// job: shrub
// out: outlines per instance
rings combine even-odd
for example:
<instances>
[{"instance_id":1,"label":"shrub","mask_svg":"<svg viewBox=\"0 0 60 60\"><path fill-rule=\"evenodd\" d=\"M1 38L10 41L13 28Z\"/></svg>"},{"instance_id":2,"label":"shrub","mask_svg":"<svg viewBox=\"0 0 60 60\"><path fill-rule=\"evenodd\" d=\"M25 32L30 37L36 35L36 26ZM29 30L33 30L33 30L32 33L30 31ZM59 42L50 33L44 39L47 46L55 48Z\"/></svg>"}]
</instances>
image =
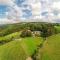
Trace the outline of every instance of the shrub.
<instances>
[{"instance_id":1,"label":"shrub","mask_svg":"<svg viewBox=\"0 0 60 60\"><path fill-rule=\"evenodd\" d=\"M20 37L31 37L32 35L32 34L31 30L23 30L21 33Z\"/></svg>"}]
</instances>

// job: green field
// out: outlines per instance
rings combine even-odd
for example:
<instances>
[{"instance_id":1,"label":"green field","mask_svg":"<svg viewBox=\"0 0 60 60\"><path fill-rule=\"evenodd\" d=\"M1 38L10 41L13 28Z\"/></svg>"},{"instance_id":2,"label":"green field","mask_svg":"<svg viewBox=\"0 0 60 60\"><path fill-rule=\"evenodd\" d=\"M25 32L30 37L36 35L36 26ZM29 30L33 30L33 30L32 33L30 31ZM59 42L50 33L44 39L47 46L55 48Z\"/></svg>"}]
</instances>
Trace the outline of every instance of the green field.
<instances>
[{"instance_id":1,"label":"green field","mask_svg":"<svg viewBox=\"0 0 60 60\"><path fill-rule=\"evenodd\" d=\"M32 59L27 59L29 60L33 59L31 60L60 60L60 24L56 24L44 23L16 23L18 24L4 25L6 26L2 25L0 28L0 60L28 60L26 59L30 57Z\"/></svg>"},{"instance_id":2,"label":"green field","mask_svg":"<svg viewBox=\"0 0 60 60\"><path fill-rule=\"evenodd\" d=\"M44 44L42 48L40 49L40 53L39 54L41 55L39 60L60 60L60 34L56 34L58 35L54 35L48 38L47 39Z\"/></svg>"},{"instance_id":3,"label":"green field","mask_svg":"<svg viewBox=\"0 0 60 60\"><path fill-rule=\"evenodd\" d=\"M59 34L60 32L60 26L54 26L56 29Z\"/></svg>"},{"instance_id":4,"label":"green field","mask_svg":"<svg viewBox=\"0 0 60 60\"><path fill-rule=\"evenodd\" d=\"M35 37L30 37L28 38L23 38L17 39L14 41L8 43L1 46L0 47L0 60L26 60L26 58L32 55L37 48L37 47L41 42L42 44L43 39L42 41L42 38L37 37L33 38Z\"/></svg>"}]
</instances>

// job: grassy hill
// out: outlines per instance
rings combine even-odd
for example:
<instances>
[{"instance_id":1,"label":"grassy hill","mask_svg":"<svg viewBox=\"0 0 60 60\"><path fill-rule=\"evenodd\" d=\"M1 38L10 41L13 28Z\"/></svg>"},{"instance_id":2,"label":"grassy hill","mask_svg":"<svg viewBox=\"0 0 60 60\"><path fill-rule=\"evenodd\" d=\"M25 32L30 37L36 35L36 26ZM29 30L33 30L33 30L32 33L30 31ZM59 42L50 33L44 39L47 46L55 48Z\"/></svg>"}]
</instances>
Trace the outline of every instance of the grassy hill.
<instances>
[{"instance_id":1,"label":"grassy hill","mask_svg":"<svg viewBox=\"0 0 60 60\"><path fill-rule=\"evenodd\" d=\"M20 33L20 31L18 32L12 33L2 37L0 37L0 45L4 44L13 40L20 38L21 31Z\"/></svg>"},{"instance_id":2,"label":"grassy hill","mask_svg":"<svg viewBox=\"0 0 60 60\"><path fill-rule=\"evenodd\" d=\"M41 44L43 41L43 39L39 37L30 37L26 38L23 38L21 42L22 47L24 48L27 53L27 54L31 56L37 48L37 46Z\"/></svg>"},{"instance_id":3,"label":"grassy hill","mask_svg":"<svg viewBox=\"0 0 60 60\"><path fill-rule=\"evenodd\" d=\"M60 26L54 26L57 31L57 33L60 33Z\"/></svg>"},{"instance_id":4,"label":"grassy hill","mask_svg":"<svg viewBox=\"0 0 60 60\"><path fill-rule=\"evenodd\" d=\"M34 37L30 37L26 38L23 38L17 39L8 43L4 44L5 45L0 46L0 60L26 60L26 58L32 55L37 48L38 44L39 46L41 42L42 44L43 39L42 41L42 38Z\"/></svg>"},{"instance_id":5,"label":"grassy hill","mask_svg":"<svg viewBox=\"0 0 60 60\"><path fill-rule=\"evenodd\" d=\"M4 26L2 27L1 25L0 30L0 60L25 60L29 57L31 57L33 59L34 58L37 53L38 55L37 56L37 60L60 60L60 34L57 33L60 33L60 24L59 26L54 24L50 24L42 23L44 24L40 23L21 23L17 24L5 25L5 28ZM30 34L29 31L31 32L31 36L27 36ZM21 34L24 35L26 36L24 37L22 37ZM43 41L43 39L44 39L46 38L48 39ZM40 34L35 33L37 32ZM23 32L25 33L22 33Z\"/></svg>"},{"instance_id":6,"label":"grassy hill","mask_svg":"<svg viewBox=\"0 0 60 60\"><path fill-rule=\"evenodd\" d=\"M54 35L48 38L47 39L43 46L40 50L40 53L37 54L41 57L37 60L60 60L60 34L56 34L58 35Z\"/></svg>"},{"instance_id":7,"label":"grassy hill","mask_svg":"<svg viewBox=\"0 0 60 60\"><path fill-rule=\"evenodd\" d=\"M5 45L1 46L0 47L0 60L25 60L27 56L24 50L21 46L19 41L13 41Z\"/></svg>"}]
</instances>

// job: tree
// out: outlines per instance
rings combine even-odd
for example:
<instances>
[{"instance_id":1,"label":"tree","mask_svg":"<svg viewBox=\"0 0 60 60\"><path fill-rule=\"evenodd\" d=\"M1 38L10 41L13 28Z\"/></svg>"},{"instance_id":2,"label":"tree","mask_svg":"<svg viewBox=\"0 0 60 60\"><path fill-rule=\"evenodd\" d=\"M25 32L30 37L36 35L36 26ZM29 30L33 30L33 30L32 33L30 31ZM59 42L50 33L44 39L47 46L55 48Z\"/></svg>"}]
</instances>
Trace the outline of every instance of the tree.
<instances>
[{"instance_id":1,"label":"tree","mask_svg":"<svg viewBox=\"0 0 60 60\"><path fill-rule=\"evenodd\" d=\"M48 37L52 35L53 35L55 30L54 31L54 26L51 24L43 24L42 27L41 33L41 37L43 37L46 41L46 37Z\"/></svg>"},{"instance_id":2,"label":"tree","mask_svg":"<svg viewBox=\"0 0 60 60\"><path fill-rule=\"evenodd\" d=\"M32 34L31 30L23 30L21 33L20 37L31 37L32 35Z\"/></svg>"}]
</instances>

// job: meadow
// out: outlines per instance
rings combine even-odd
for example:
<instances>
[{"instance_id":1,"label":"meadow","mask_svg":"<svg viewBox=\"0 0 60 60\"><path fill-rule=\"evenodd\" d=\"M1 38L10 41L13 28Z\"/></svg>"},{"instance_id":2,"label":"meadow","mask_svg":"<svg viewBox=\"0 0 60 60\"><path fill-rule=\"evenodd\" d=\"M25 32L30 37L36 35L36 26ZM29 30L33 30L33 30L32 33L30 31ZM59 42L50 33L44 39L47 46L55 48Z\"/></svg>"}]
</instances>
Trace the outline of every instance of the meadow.
<instances>
[{"instance_id":1,"label":"meadow","mask_svg":"<svg viewBox=\"0 0 60 60\"><path fill-rule=\"evenodd\" d=\"M56 24L52 23L53 24L49 23L18 23L16 24L1 25L0 28L0 60L26 60L29 56L31 59L27 59L29 60L60 60L60 52L59 54L60 50L60 44L59 46L60 42L60 24Z\"/></svg>"},{"instance_id":2,"label":"meadow","mask_svg":"<svg viewBox=\"0 0 60 60\"><path fill-rule=\"evenodd\" d=\"M60 60L60 34L54 35L47 38L47 40L44 42L44 44L43 44L43 48L40 49L38 55L40 58L38 60ZM41 54L39 55L39 54ZM40 55L42 55L40 56Z\"/></svg>"}]
</instances>

